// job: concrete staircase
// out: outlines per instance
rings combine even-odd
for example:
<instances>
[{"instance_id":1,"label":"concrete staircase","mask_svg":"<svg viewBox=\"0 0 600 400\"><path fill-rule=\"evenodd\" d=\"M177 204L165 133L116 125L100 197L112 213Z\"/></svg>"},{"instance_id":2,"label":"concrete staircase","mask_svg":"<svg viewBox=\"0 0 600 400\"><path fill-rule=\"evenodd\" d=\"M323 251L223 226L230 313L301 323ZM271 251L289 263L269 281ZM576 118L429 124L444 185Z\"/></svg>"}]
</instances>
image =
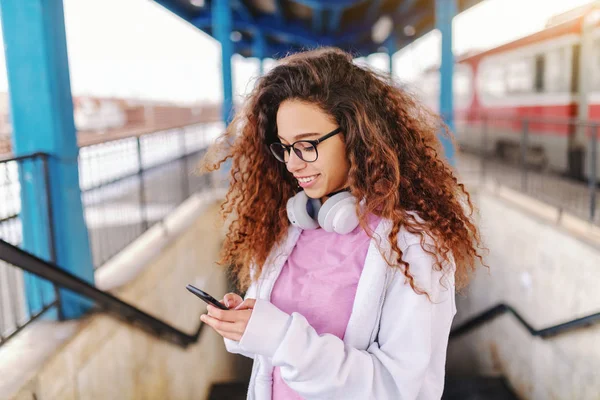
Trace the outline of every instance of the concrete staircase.
<instances>
[{"instance_id":1,"label":"concrete staircase","mask_svg":"<svg viewBox=\"0 0 600 400\"><path fill-rule=\"evenodd\" d=\"M448 378L442 400L519 400L506 383L505 379L500 377L467 377L463 378ZM213 385L209 400L245 400L248 384L247 382L233 382Z\"/></svg>"}]
</instances>

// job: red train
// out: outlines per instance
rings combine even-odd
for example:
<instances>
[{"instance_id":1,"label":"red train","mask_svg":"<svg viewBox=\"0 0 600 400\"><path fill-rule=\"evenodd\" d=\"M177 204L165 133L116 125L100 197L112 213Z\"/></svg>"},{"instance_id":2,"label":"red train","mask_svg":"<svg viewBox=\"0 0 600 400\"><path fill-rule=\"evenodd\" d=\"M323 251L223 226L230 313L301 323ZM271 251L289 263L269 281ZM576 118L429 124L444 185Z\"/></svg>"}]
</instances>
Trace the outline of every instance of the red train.
<instances>
[{"instance_id":1,"label":"red train","mask_svg":"<svg viewBox=\"0 0 600 400\"><path fill-rule=\"evenodd\" d=\"M534 34L486 51L457 58L454 76L454 97L457 139L462 146L492 152L501 157L517 159L524 129L527 133L527 162L541 168L546 168L580 178L588 177L592 170L589 165L593 127L579 125L573 121L580 120L600 123L600 5L594 3L557 16L548 21L546 28ZM439 71L431 69L425 72L417 85L426 102L436 110L439 97ZM597 176L600 177L600 160L596 164ZM484 119L486 138L482 137ZM600 146L597 154L600 159Z\"/></svg>"}]
</instances>

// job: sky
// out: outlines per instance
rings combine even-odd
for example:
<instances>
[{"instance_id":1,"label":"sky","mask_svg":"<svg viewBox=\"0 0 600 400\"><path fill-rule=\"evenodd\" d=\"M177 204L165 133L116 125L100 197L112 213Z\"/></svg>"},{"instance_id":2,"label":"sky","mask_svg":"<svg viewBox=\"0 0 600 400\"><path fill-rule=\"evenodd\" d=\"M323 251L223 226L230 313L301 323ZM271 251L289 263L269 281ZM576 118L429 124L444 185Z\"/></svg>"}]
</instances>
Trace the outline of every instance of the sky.
<instances>
[{"instance_id":1,"label":"sky","mask_svg":"<svg viewBox=\"0 0 600 400\"><path fill-rule=\"evenodd\" d=\"M191 103L221 100L220 52L218 43L207 35L184 22L150 0L63 0L64 4L72 90L74 95L139 98ZM590 2L592 0L486 0L455 18L453 26L455 54L460 54L471 49L484 49L494 47L542 29L550 16ZM397 53L394 57L397 78L406 81L414 80L419 71L439 61L440 34L434 31ZM258 73L258 60L233 56L234 88L237 100L249 92ZM375 54L364 60L374 67L387 70L387 55ZM0 92L8 89L3 51L0 55ZM273 65L271 60L265 66Z\"/></svg>"}]
</instances>

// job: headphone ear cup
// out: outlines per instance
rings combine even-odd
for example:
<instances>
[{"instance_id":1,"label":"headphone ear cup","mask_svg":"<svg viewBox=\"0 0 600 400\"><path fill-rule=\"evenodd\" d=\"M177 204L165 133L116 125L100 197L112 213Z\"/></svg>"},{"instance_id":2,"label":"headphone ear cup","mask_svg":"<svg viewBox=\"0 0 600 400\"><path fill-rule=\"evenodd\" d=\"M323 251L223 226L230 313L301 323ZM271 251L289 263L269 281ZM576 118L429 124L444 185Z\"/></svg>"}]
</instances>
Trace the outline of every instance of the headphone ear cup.
<instances>
[{"instance_id":1,"label":"headphone ear cup","mask_svg":"<svg viewBox=\"0 0 600 400\"><path fill-rule=\"evenodd\" d=\"M334 207L331 211L333 214L332 228L334 232L343 235L350 233L359 225L358 215L356 213L356 202L354 198L349 199L344 199Z\"/></svg>"},{"instance_id":2,"label":"headphone ear cup","mask_svg":"<svg viewBox=\"0 0 600 400\"><path fill-rule=\"evenodd\" d=\"M358 224L358 218L355 207L356 201L354 197L348 192L341 192L328 199L322 206L318 215L318 221L320 226L325 230L329 232L335 232L339 234L346 234L355 229Z\"/></svg>"},{"instance_id":3,"label":"headphone ear cup","mask_svg":"<svg viewBox=\"0 0 600 400\"><path fill-rule=\"evenodd\" d=\"M307 204L310 200L317 213L320 207L320 201L313 201L316 199L309 199L305 192L301 191L289 199L286 205L287 216L291 224L302 229L316 229L319 225L312 216L308 213ZM315 209L316 203L318 203L318 205Z\"/></svg>"}]
</instances>

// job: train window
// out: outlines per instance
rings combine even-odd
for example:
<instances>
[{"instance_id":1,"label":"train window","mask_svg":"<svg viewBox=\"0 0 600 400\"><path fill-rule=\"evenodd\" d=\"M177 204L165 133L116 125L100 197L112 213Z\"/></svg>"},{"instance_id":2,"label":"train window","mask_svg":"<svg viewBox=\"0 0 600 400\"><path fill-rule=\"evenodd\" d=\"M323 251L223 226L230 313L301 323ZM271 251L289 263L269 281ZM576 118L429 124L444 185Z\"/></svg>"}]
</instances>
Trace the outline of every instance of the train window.
<instances>
[{"instance_id":1,"label":"train window","mask_svg":"<svg viewBox=\"0 0 600 400\"><path fill-rule=\"evenodd\" d=\"M500 98L505 96L507 89L505 77L506 73L503 65L497 65L488 63L484 63L481 68L478 79L478 90L480 90L485 97L492 98Z\"/></svg>"},{"instance_id":2,"label":"train window","mask_svg":"<svg viewBox=\"0 0 600 400\"><path fill-rule=\"evenodd\" d=\"M458 64L455 69L453 80L454 90L454 96L455 106L458 108L466 108L470 106L473 92L472 81L472 74L471 69L468 65Z\"/></svg>"},{"instance_id":3,"label":"train window","mask_svg":"<svg viewBox=\"0 0 600 400\"><path fill-rule=\"evenodd\" d=\"M508 64L506 78L507 88L510 93L525 93L533 91L534 83L534 73L533 58L525 58L527 59L516 60Z\"/></svg>"},{"instance_id":4,"label":"train window","mask_svg":"<svg viewBox=\"0 0 600 400\"><path fill-rule=\"evenodd\" d=\"M544 85L547 92L568 92L570 88L570 72L571 70L568 50L566 46L561 48L552 50L546 53L545 74Z\"/></svg>"}]
</instances>

